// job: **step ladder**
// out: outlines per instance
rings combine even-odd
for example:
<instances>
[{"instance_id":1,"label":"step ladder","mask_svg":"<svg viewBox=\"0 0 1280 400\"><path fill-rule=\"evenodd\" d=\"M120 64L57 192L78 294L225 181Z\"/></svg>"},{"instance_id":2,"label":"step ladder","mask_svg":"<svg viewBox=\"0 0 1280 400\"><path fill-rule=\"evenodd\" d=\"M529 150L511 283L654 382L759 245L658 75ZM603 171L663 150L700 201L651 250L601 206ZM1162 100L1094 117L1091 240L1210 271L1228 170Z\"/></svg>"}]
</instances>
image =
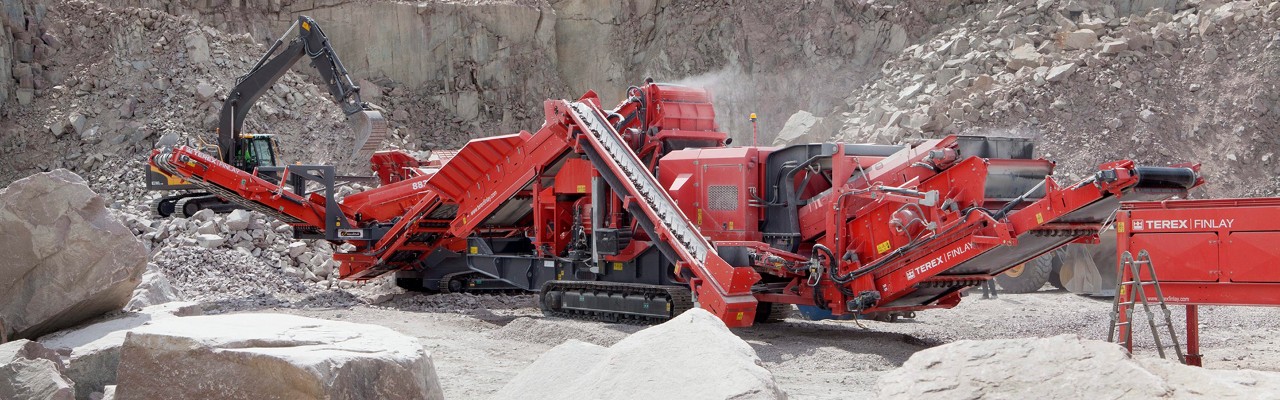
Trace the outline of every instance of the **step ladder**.
<instances>
[{"instance_id":1,"label":"step ladder","mask_svg":"<svg viewBox=\"0 0 1280 400\"><path fill-rule=\"evenodd\" d=\"M1142 249L1136 258L1127 250L1121 257L1121 270L1117 285L1117 293L1113 300L1108 338L1108 342L1120 343L1132 353L1133 342L1133 310L1135 305L1140 302L1146 314L1148 324L1152 331L1154 343L1161 358L1167 358L1165 348L1174 348L1178 361L1185 364L1185 356L1172 323L1171 314L1160 287L1153 264L1147 251ZM1158 323L1146 295L1148 285L1154 289L1154 298L1163 313L1163 322ZM1167 331L1168 339L1172 344L1164 346L1160 331L1162 327ZM1142 280L1142 267L1145 267L1149 280ZM1124 313L1123 322L1119 317Z\"/></svg>"}]
</instances>

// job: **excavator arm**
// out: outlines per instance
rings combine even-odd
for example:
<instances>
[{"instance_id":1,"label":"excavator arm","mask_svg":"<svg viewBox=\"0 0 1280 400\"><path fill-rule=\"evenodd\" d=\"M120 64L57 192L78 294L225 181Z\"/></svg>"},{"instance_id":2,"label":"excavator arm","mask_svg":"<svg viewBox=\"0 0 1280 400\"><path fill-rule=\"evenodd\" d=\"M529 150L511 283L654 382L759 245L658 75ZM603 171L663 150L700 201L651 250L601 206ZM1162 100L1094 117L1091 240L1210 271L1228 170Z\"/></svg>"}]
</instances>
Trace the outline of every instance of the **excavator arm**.
<instances>
[{"instance_id":1,"label":"excavator arm","mask_svg":"<svg viewBox=\"0 0 1280 400\"><path fill-rule=\"evenodd\" d=\"M299 16L298 20L273 44L248 73L238 79L237 84L230 92L221 110L218 125L218 141L220 159L231 161L238 152L239 141L235 140L241 134L245 117L261 95L271 88L290 68L305 57L311 59L311 66L319 72L331 96L341 107L356 135L353 156L360 154L370 154L378 148L387 131L386 122L379 112L361 100L359 87L355 85L318 24L311 17ZM286 38L296 27L298 35L284 47Z\"/></svg>"}]
</instances>

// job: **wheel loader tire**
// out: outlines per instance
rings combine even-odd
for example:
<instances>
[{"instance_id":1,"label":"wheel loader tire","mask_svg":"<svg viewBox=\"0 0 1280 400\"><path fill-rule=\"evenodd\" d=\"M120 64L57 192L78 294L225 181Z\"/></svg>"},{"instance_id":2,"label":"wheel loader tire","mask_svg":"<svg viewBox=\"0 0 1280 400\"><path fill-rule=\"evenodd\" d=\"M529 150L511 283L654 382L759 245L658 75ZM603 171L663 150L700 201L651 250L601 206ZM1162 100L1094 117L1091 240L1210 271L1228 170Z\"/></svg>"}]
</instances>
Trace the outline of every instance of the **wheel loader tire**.
<instances>
[{"instance_id":1,"label":"wheel loader tire","mask_svg":"<svg viewBox=\"0 0 1280 400\"><path fill-rule=\"evenodd\" d=\"M1024 264L1013 268L999 275L995 278L1003 292L1015 294L1030 293L1040 290L1049 280L1049 274L1052 270L1051 257L1040 257Z\"/></svg>"}]
</instances>

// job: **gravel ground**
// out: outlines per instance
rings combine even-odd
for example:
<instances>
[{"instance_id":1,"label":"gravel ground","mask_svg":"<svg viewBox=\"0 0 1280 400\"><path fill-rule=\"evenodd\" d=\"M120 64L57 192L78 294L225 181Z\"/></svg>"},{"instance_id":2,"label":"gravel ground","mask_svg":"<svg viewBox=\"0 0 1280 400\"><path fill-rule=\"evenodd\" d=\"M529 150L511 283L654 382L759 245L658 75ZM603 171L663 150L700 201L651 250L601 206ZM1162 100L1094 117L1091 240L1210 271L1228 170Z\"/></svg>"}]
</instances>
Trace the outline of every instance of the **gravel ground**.
<instances>
[{"instance_id":1,"label":"gravel ground","mask_svg":"<svg viewBox=\"0 0 1280 400\"><path fill-rule=\"evenodd\" d=\"M875 381L885 371L901 366L914 352L951 341L1053 336L1070 332L1090 339L1105 339L1110 302L1058 291L1019 295L1004 295L995 300L982 300L970 295L956 309L919 312L916 319L893 323L866 321L867 330L849 322L789 320L735 331L752 346L792 399L830 399L875 396ZM363 305L339 309L275 309L271 311L353 322L378 324L417 337L432 354L448 399L486 399L542 353L570 338L608 346L643 327L547 318L533 307L531 296L494 296L405 294L376 306ZM1271 308L1201 307L1201 331L1205 366L1211 368L1280 371L1280 347L1271 333L1280 331L1280 317ZM1154 356L1147 329L1137 332L1138 356ZM1182 327L1182 308L1173 306L1175 327Z\"/></svg>"}]
</instances>

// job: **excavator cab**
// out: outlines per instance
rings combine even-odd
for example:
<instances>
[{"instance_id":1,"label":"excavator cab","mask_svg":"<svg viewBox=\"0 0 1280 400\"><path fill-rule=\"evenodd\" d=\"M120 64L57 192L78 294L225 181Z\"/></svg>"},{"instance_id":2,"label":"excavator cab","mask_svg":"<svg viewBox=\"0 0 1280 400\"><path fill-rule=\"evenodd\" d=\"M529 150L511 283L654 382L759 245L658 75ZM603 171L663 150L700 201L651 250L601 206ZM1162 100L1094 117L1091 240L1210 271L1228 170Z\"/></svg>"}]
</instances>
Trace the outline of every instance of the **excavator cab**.
<instances>
[{"instance_id":1,"label":"excavator cab","mask_svg":"<svg viewBox=\"0 0 1280 400\"><path fill-rule=\"evenodd\" d=\"M240 135L236 148L236 153L230 163L242 170L249 171L259 167L273 167L278 165L276 161L275 152L275 142L273 135L253 134Z\"/></svg>"}]
</instances>

